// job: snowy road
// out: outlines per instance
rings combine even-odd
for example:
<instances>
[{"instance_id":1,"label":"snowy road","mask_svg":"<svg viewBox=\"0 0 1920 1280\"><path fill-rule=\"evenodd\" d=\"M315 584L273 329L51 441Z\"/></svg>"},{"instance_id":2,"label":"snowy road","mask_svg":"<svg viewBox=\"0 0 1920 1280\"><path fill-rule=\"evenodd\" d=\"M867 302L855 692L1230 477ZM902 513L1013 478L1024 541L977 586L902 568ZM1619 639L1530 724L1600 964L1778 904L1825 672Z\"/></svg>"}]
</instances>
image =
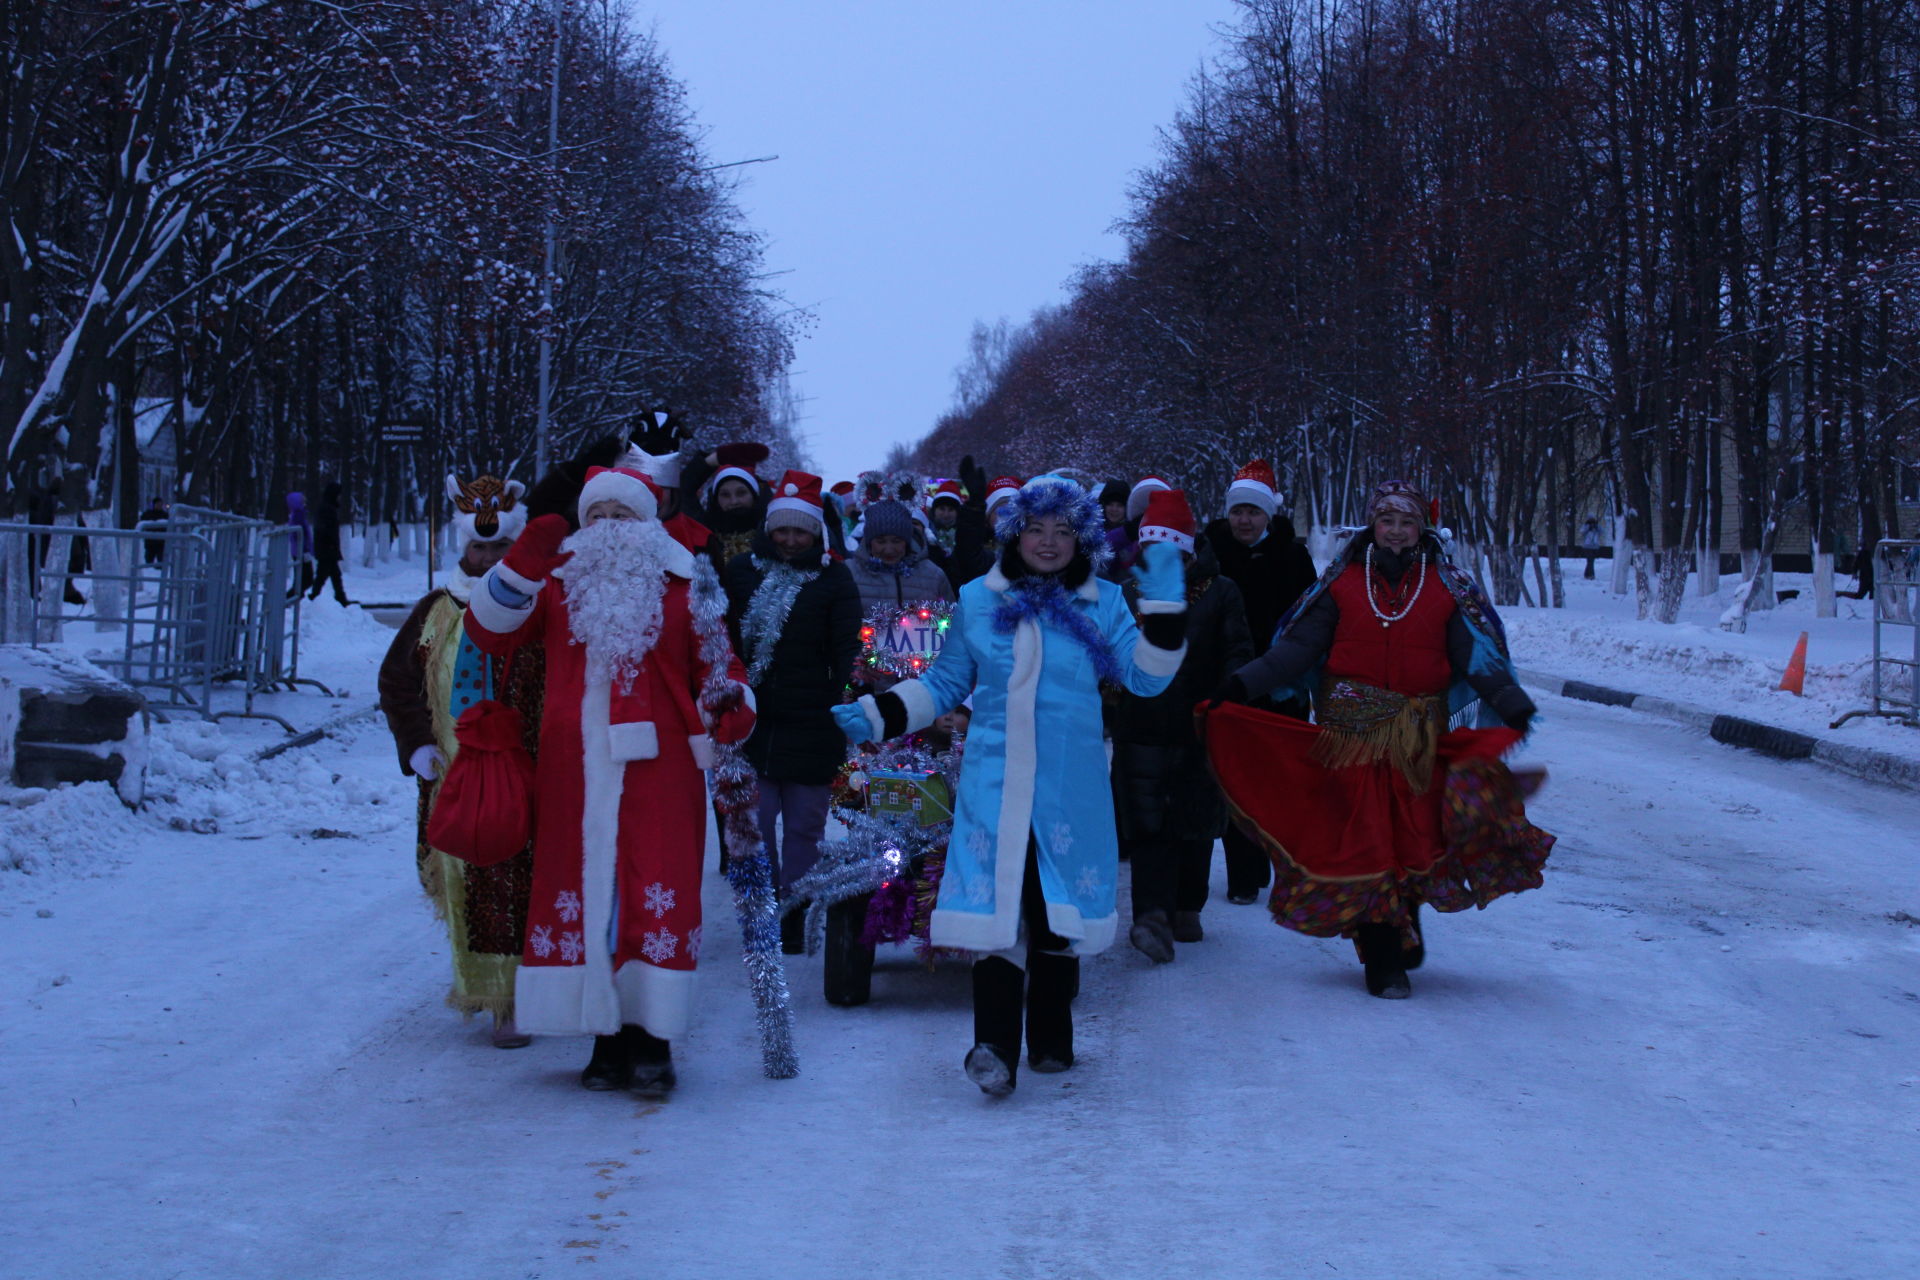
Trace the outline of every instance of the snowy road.
<instances>
[{"instance_id":1,"label":"snowy road","mask_svg":"<svg viewBox=\"0 0 1920 1280\"><path fill-rule=\"evenodd\" d=\"M987 1102L958 1073L970 1029L964 971L919 972L903 952L876 976L874 1004L854 1011L824 1005L816 960L794 964L803 1077L762 1080L728 907L710 877L707 915L717 935L695 1031L680 1048L681 1092L663 1107L578 1089L584 1042L546 1041L506 1054L441 1007L445 941L418 893L400 833L312 839L310 816L267 837L163 835L103 878L13 882L0 897L0 1272L10 1277L705 1277L881 1276L1890 1277L1920 1274L1914 1154L1920 1121L1920 867L1915 796L1737 752L1624 711L1551 699L1535 753L1556 771L1534 814L1561 837L1545 890L1430 924L1431 957L1406 1004L1366 999L1349 948L1290 935L1218 896L1205 914L1211 936L1159 971L1125 946L1088 965L1078 1012L1079 1066L1063 1077L1027 1076L1010 1102ZM320 766L378 789L388 805L343 804L335 826L350 833L406 797L382 733L311 749Z\"/></svg>"}]
</instances>

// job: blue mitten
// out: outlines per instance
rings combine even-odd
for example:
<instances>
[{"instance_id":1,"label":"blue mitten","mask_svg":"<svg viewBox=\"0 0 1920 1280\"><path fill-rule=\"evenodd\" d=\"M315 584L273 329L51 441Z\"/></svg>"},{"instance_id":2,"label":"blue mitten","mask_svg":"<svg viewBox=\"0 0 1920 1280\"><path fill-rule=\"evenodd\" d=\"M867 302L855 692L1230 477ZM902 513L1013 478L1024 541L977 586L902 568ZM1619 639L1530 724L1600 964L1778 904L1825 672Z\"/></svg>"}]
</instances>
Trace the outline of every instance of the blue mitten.
<instances>
[{"instance_id":1,"label":"blue mitten","mask_svg":"<svg viewBox=\"0 0 1920 1280\"><path fill-rule=\"evenodd\" d=\"M833 716L846 736L853 744L874 740L876 736L871 722L864 707L859 702L839 705L833 708Z\"/></svg>"},{"instance_id":2,"label":"blue mitten","mask_svg":"<svg viewBox=\"0 0 1920 1280\"><path fill-rule=\"evenodd\" d=\"M1173 612L1184 610L1186 603L1185 570L1180 551L1168 542L1149 542L1144 546L1132 572L1138 584L1142 603L1151 602L1162 606L1146 612Z\"/></svg>"}]
</instances>

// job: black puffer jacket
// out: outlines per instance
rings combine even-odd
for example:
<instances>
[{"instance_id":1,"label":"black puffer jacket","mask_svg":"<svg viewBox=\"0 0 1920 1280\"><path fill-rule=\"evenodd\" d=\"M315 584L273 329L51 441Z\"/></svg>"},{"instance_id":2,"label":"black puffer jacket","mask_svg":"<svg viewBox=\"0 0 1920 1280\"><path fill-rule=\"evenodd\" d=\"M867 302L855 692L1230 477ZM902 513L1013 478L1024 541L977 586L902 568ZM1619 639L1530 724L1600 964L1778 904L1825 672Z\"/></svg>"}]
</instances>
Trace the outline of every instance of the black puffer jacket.
<instances>
[{"instance_id":1,"label":"black puffer jacket","mask_svg":"<svg viewBox=\"0 0 1920 1280\"><path fill-rule=\"evenodd\" d=\"M1206 543L1218 560L1221 572L1239 587L1244 603L1250 632L1256 650L1263 650L1272 643L1277 624L1288 608L1315 583L1317 576L1310 553L1298 542L1291 520L1283 514L1273 517L1266 538L1251 548L1236 541L1225 518L1210 522L1203 535Z\"/></svg>"},{"instance_id":2,"label":"black puffer jacket","mask_svg":"<svg viewBox=\"0 0 1920 1280\"><path fill-rule=\"evenodd\" d=\"M756 727L744 747L749 761L761 775L781 781L817 785L830 782L847 756L846 740L832 715L857 659L861 618L860 597L848 569L838 562L829 564L797 593L769 665L754 691L757 713ZM778 557L774 543L763 533L755 538L754 551L730 561L724 580L729 600L728 622L732 641L743 662L751 665L753 656L741 642L740 625L765 575L755 559L771 562Z\"/></svg>"},{"instance_id":3,"label":"black puffer jacket","mask_svg":"<svg viewBox=\"0 0 1920 1280\"><path fill-rule=\"evenodd\" d=\"M1226 831L1227 811L1195 731L1193 711L1225 677L1251 659L1253 652L1240 591L1203 549L1189 567L1189 603L1186 620L1187 653L1167 690L1149 699L1123 693L1112 720L1114 750L1111 776L1120 834L1124 839L1212 839ZM1125 588L1129 604L1137 604L1137 586L1130 581Z\"/></svg>"}]
</instances>

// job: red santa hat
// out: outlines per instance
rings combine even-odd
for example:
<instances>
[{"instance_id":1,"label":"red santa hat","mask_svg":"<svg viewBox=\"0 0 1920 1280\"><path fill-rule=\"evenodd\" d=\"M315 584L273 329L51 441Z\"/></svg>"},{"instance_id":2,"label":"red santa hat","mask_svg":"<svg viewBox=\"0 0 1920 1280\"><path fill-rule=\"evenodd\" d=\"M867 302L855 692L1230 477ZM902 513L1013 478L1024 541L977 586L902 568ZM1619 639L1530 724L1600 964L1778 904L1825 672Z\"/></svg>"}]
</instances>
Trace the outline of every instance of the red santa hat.
<instances>
[{"instance_id":1,"label":"red santa hat","mask_svg":"<svg viewBox=\"0 0 1920 1280\"><path fill-rule=\"evenodd\" d=\"M1138 482L1132 487L1127 500L1127 515L1129 519L1140 519L1146 511L1149 499L1152 494L1159 491L1172 491L1172 487L1166 480L1154 475L1149 475Z\"/></svg>"},{"instance_id":2,"label":"red santa hat","mask_svg":"<svg viewBox=\"0 0 1920 1280\"><path fill-rule=\"evenodd\" d=\"M966 490L958 480L948 479L940 483L931 495L931 504L943 500L949 500L959 505L964 505L967 497Z\"/></svg>"},{"instance_id":3,"label":"red santa hat","mask_svg":"<svg viewBox=\"0 0 1920 1280\"><path fill-rule=\"evenodd\" d=\"M773 489L774 495L768 505L765 527L769 530L784 527L800 528L818 535L824 528L823 514L822 479L818 476L796 470L787 470Z\"/></svg>"},{"instance_id":4,"label":"red santa hat","mask_svg":"<svg viewBox=\"0 0 1920 1280\"><path fill-rule=\"evenodd\" d=\"M589 469L577 503L577 515L584 526L588 510L596 503L602 501L616 501L644 519L656 519L658 512L659 488L652 479L636 470L622 466L614 468L593 467Z\"/></svg>"},{"instance_id":5,"label":"red santa hat","mask_svg":"<svg viewBox=\"0 0 1920 1280\"><path fill-rule=\"evenodd\" d=\"M830 492L843 498L850 498L855 491L854 481L844 480L831 485Z\"/></svg>"},{"instance_id":6,"label":"red santa hat","mask_svg":"<svg viewBox=\"0 0 1920 1280\"><path fill-rule=\"evenodd\" d=\"M1270 517L1276 514L1278 504L1274 472L1270 463L1264 459L1255 459L1242 466L1236 473L1226 493L1225 506L1230 511L1235 505L1248 504L1259 508Z\"/></svg>"},{"instance_id":7,"label":"red santa hat","mask_svg":"<svg viewBox=\"0 0 1920 1280\"><path fill-rule=\"evenodd\" d=\"M1183 552L1191 554L1195 547L1195 521L1184 491L1175 489L1153 491L1149 496L1140 524L1138 539L1140 543L1161 542L1171 543Z\"/></svg>"},{"instance_id":8,"label":"red santa hat","mask_svg":"<svg viewBox=\"0 0 1920 1280\"><path fill-rule=\"evenodd\" d=\"M990 516L999 504L1016 497L1022 487L1022 481L1016 476L1004 475L994 479L989 485L985 499L986 510Z\"/></svg>"}]
</instances>

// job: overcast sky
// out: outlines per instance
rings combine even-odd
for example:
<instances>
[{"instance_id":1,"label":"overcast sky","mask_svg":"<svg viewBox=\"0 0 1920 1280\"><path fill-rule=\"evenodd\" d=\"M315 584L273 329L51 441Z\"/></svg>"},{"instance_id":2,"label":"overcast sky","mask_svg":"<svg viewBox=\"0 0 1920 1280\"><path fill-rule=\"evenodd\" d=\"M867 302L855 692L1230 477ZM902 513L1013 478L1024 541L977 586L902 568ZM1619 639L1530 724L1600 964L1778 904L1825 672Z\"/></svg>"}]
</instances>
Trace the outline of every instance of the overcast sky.
<instances>
[{"instance_id":1,"label":"overcast sky","mask_svg":"<svg viewBox=\"0 0 1920 1280\"><path fill-rule=\"evenodd\" d=\"M1123 214L1131 175L1157 158L1158 132L1179 110L1187 83L1213 48L1213 29L1234 17L1232 0L969 0L633 0L636 20L653 28L705 131L707 151L716 163L777 154L777 162L749 167L740 199L751 222L770 238L768 261L784 294L816 316L793 371L812 453L830 483L879 462L890 442L923 436L951 400L952 380L974 320L1019 319L1062 296L1062 284L1078 265L1120 253L1109 226Z\"/></svg>"}]
</instances>

